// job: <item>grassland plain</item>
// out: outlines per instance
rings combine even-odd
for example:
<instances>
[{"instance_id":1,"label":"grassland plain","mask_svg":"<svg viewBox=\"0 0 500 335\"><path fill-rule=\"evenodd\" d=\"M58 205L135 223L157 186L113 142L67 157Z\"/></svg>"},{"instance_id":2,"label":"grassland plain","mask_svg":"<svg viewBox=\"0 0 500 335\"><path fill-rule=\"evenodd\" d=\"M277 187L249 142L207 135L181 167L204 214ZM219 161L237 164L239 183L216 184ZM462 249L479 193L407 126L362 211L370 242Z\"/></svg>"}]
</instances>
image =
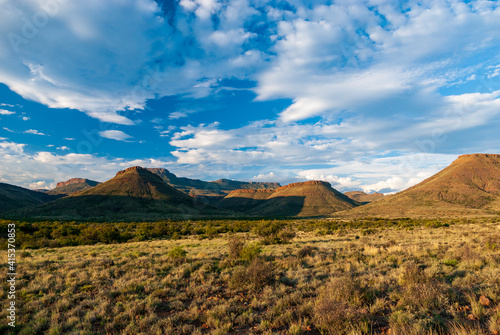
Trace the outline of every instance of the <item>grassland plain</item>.
<instances>
[{"instance_id":1,"label":"grassland plain","mask_svg":"<svg viewBox=\"0 0 500 335\"><path fill-rule=\"evenodd\" d=\"M278 231L266 230L266 222L261 222L259 229L246 232L217 234L211 238L189 235L176 239L19 250L17 287L19 306L16 333L24 334L342 334L497 334L500 330L500 219L454 220L425 225L377 224L371 228L351 226L333 230L321 228L328 225L313 220L292 222ZM2 322L0 333L14 333ZM0 295L5 302L7 286L4 282ZM1 318L6 321L6 310L2 307Z\"/></svg>"}]
</instances>

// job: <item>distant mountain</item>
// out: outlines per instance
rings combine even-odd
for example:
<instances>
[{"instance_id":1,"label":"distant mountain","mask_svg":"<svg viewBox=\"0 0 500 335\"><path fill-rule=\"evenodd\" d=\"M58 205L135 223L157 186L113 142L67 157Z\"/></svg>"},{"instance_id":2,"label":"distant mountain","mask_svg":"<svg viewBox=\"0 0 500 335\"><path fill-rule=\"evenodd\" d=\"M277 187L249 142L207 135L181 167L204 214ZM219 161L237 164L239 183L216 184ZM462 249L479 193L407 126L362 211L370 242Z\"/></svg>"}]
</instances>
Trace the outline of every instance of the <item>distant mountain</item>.
<instances>
[{"instance_id":1,"label":"distant mountain","mask_svg":"<svg viewBox=\"0 0 500 335\"><path fill-rule=\"evenodd\" d=\"M67 181L57 183L56 188L50 190L44 192L52 195L64 195L64 196L73 194L90 188L96 186L101 183L92 180L80 178L73 178Z\"/></svg>"},{"instance_id":2,"label":"distant mountain","mask_svg":"<svg viewBox=\"0 0 500 335\"><path fill-rule=\"evenodd\" d=\"M339 211L350 209L360 204L344 195L331 187L329 183L321 181L307 181L309 182L294 183L281 187L273 191L256 191L242 190L234 191L217 203L217 206L235 211L241 211L256 216L312 216L327 215Z\"/></svg>"},{"instance_id":3,"label":"distant mountain","mask_svg":"<svg viewBox=\"0 0 500 335\"><path fill-rule=\"evenodd\" d=\"M470 155L462 155L449 166L438 173L418 184L406 190L353 210L349 215L364 216L388 216L392 217L415 216L439 216L448 215L452 216L471 215L478 215L490 213L498 213L500 209L500 155L494 154L474 154Z\"/></svg>"},{"instance_id":4,"label":"distant mountain","mask_svg":"<svg viewBox=\"0 0 500 335\"><path fill-rule=\"evenodd\" d=\"M136 220L169 218L174 217L178 218L202 215L216 215L220 212L211 207L198 205L191 197L167 184L157 175L142 167L131 167L117 173L115 177L103 183L91 188L26 211L22 211L15 214L35 217L68 218L74 219L81 218L94 218L116 220Z\"/></svg>"},{"instance_id":5,"label":"distant mountain","mask_svg":"<svg viewBox=\"0 0 500 335\"><path fill-rule=\"evenodd\" d=\"M34 206L57 199L58 197L39 192L8 184L0 183L0 213L4 213L9 211L31 206Z\"/></svg>"},{"instance_id":6,"label":"distant mountain","mask_svg":"<svg viewBox=\"0 0 500 335\"><path fill-rule=\"evenodd\" d=\"M213 197L222 198L232 191L239 189L275 189L281 186L279 183L263 182L245 182L222 179L210 182L194 179L179 177L165 169L161 168L147 168L147 170L161 177L165 183L192 196Z\"/></svg>"},{"instance_id":7,"label":"distant mountain","mask_svg":"<svg viewBox=\"0 0 500 335\"><path fill-rule=\"evenodd\" d=\"M348 191L350 192L346 192L343 194L354 200L363 204L366 204L382 198L384 197L384 194L375 192L375 193L368 194L362 191Z\"/></svg>"}]
</instances>

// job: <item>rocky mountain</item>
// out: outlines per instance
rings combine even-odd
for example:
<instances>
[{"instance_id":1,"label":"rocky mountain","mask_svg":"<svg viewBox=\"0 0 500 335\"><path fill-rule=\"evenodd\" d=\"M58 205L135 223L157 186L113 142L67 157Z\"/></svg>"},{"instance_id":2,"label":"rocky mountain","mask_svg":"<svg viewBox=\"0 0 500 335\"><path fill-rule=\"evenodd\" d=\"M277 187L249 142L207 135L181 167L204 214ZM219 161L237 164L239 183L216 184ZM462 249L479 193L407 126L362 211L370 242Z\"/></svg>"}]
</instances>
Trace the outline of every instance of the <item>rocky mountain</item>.
<instances>
[{"instance_id":1,"label":"rocky mountain","mask_svg":"<svg viewBox=\"0 0 500 335\"><path fill-rule=\"evenodd\" d=\"M500 212L500 154L472 154L459 156L452 164L438 173L416 185L396 194L385 197L377 201L354 210L348 215L365 216L386 216L393 217L416 216L455 216L476 215L496 213Z\"/></svg>"},{"instance_id":2,"label":"rocky mountain","mask_svg":"<svg viewBox=\"0 0 500 335\"><path fill-rule=\"evenodd\" d=\"M63 195L63 196L75 194L76 193L90 188L96 186L101 183L92 180L80 178L73 178L67 181L57 183L55 188L51 190L45 191L45 193L53 195Z\"/></svg>"},{"instance_id":3,"label":"rocky mountain","mask_svg":"<svg viewBox=\"0 0 500 335\"><path fill-rule=\"evenodd\" d=\"M209 182L200 180L181 177L178 177L166 169L160 168L147 168L147 170L160 176L164 182L181 191L192 196L211 197L222 198L234 190L241 189L275 189L281 186L279 183L262 182L248 182L236 181L225 179L221 179Z\"/></svg>"},{"instance_id":4,"label":"rocky mountain","mask_svg":"<svg viewBox=\"0 0 500 335\"><path fill-rule=\"evenodd\" d=\"M318 181L309 181L307 182L293 183L276 189L272 191L254 191L242 190L234 191L216 204L222 208L229 209L236 211L241 211L254 216L315 216L331 214L335 212L349 209L357 206L360 204L332 188L328 182Z\"/></svg>"},{"instance_id":5,"label":"rocky mountain","mask_svg":"<svg viewBox=\"0 0 500 335\"><path fill-rule=\"evenodd\" d=\"M343 194L354 200L363 204L366 204L382 198L384 197L384 194L375 192L375 193L368 194L362 191L348 191L350 192L346 192Z\"/></svg>"}]
</instances>

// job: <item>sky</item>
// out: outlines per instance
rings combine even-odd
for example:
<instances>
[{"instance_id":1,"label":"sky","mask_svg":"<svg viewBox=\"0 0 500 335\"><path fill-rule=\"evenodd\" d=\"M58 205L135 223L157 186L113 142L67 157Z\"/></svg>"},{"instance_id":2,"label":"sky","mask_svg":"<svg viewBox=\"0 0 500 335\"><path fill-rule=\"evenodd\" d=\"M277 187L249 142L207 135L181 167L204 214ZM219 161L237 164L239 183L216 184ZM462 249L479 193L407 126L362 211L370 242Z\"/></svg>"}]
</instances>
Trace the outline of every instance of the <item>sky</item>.
<instances>
[{"instance_id":1,"label":"sky","mask_svg":"<svg viewBox=\"0 0 500 335\"><path fill-rule=\"evenodd\" d=\"M446 167L462 153L500 153L500 1L423 1L363 0L336 1L192 0L169 1L161 0L0 0L0 182L36 189L53 188L57 182L76 177L105 181L128 166L163 167L179 176L205 180L228 179L287 183L310 180L324 180L340 191L356 190L390 193L408 188Z\"/></svg>"}]
</instances>

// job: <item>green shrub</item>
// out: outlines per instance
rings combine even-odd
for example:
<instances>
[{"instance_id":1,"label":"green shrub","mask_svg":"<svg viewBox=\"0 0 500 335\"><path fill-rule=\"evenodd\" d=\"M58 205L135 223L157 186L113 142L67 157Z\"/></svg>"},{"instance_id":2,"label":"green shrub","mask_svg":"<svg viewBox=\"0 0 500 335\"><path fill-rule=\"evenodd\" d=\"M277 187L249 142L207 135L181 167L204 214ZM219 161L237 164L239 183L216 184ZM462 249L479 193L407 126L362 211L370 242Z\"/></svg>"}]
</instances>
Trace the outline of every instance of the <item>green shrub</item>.
<instances>
[{"instance_id":1,"label":"green shrub","mask_svg":"<svg viewBox=\"0 0 500 335\"><path fill-rule=\"evenodd\" d=\"M168 256L174 260L180 260L184 259L187 254L187 251L184 250L182 246L178 246L173 248L168 252Z\"/></svg>"},{"instance_id":2,"label":"green shrub","mask_svg":"<svg viewBox=\"0 0 500 335\"><path fill-rule=\"evenodd\" d=\"M254 260L262 251L261 247L258 243L254 243L243 247L241 251L241 255L240 256L242 260L250 262Z\"/></svg>"},{"instance_id":3,"label":"green shrub","mask_svg":"<svg viewBox=\"0 0 500 335\"><path fill-rule=\"evenodd\" d=\"M286 227L285 223L276 220L274 221L262 221L254 227L253 232L259 236L263 244L276 244L287 243L291 241L296 235L294 231Z\"/></svg>"}]
</instances>

